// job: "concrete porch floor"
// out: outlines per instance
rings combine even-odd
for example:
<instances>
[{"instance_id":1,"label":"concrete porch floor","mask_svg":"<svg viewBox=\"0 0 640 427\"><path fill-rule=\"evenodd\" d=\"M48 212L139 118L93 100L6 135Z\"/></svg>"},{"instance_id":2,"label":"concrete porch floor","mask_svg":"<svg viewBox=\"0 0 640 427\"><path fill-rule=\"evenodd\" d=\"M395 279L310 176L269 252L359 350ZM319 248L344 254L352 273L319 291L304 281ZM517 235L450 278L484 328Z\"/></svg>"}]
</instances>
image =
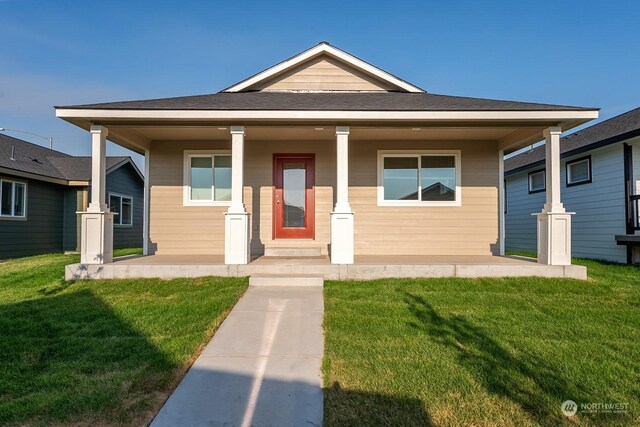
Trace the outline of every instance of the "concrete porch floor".
<instances>
[{"instance_id":1,"label":"concrete porch floor","mask_svg":"<svg viewBox=\"0 0 640 427\"><path fill-rule=\"evenodd\" d=\"M564 266L553 266L538 264L535 260L523 257L499 256L356 256L354 265L332 265L328 257L285 258L277 257L256 257L248 265L225 265L223 255L151 255L147 256L131 256L116 258L113 263L101 265L73 264L65 267L65 280L88 279L146 278L172 279L181 277L224 276L242 277L257 274L304 275L317 275L329 280L366 280L383 278L458 277L474 278L487 277L525 277L529 276L586 279L587 275L586 267L574 265Z\"/></svg>"}]
</instances>

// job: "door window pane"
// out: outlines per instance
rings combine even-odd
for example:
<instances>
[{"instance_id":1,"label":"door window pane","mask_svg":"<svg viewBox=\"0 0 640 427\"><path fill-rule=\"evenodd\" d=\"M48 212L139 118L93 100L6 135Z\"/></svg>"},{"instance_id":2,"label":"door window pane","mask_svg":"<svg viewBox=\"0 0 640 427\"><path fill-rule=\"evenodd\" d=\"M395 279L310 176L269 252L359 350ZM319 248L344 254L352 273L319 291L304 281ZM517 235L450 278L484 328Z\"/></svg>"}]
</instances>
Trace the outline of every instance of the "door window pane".
<instances>
[{"instance_id":1,"label":"door window pane","mask_svg":"<svg viewBox=\"0 0 640 427\"><path fill-rule=\"evenodd\" d=\"M14 200L14 215L22 217L25 213L25 185L21 183L14 183L15 190L14 188L15 195Z\"/></svg>"},{"instance_id":2,"label":"door window pane","mask_svg":"<svg viewBox=\"0 0 640 427\"><path fill-rule=\"evenodd\" d=\"M121 224L126 225L131 225L132 223L132 200L129 198L122 198Z\"/></svg>"},{"instance_id":3,"label":"door window pane","mask_svg":"<svg viewBox=\"0 0 640 427\"><path fill-rule=\"evenodd\" d=\"M421 191L422 201L455 201L456 178L455 161L455 156L421 156Z\"/></svg>"},{"instance_id":4,"label":"door window pane","mask_svg":"<svg viewBox=\"0 0 640 427\"><path fill-rule=\"evenodd\" d=\"M385 200L418 200L418 157L384 157L383 183Z\"/></svg>"},{"instance_id":5,"label":"door window pane","mask_svg":"<svg viewBox=\"0 0 640 427\"><path fill-rule=\"evenodd\" d=\"M215 156L214 181L215 201L231 201L231 156Z\"/></svg>"},{"instance_id":6,"label":"door window pane","mask_svg":"<svg viewBox=\"0 0 640 427\"><path fill-rule=\"evenodd\" d=\"M212 161L212 157L191 157L191 192L190 196L192 200L198 201L203 200L212 200L213 174Z\"/></svg>"},{"instance_id":7,"label":"door window pane","mask_svg":"<svg viewBox=\"0 0 640 427\"><path fill-rule=\"evenodd\" d=\"M12 192L12 182L2 181L1 189L0 212L1 215L11 216Z\"/></svg>"},{"instance_id":8,"label":"door window pane","mask_svg":"<svg viewBox=\"0 0 640 427\"><path fill-rule=\"evenodd\" d=\"M283 217L284 227L305 227L306 188L306 164L302 162L290 163L283 163Z\"/></svg>"}]
</instances>

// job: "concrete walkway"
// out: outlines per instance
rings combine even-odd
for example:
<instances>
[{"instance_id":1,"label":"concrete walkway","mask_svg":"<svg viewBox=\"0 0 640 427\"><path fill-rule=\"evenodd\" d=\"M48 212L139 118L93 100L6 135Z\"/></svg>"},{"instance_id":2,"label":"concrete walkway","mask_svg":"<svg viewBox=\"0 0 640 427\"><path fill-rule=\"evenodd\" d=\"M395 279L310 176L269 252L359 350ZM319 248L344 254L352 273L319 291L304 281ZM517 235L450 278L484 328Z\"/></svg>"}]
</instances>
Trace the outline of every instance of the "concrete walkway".
<instances>
[{"instance_id":1,"label":"concrete walkway","mask_svg":"<svg viewBox=\"0 0 640 427\"><path fill-rule=\"evenodd\" d=\"M313 426L323 424L323 399L321 379L321 364L324 347L322 324L324 307L322 286L303 287L291 286L250 286L155 418L150 426Z\"/></svg>"}]
</instances>

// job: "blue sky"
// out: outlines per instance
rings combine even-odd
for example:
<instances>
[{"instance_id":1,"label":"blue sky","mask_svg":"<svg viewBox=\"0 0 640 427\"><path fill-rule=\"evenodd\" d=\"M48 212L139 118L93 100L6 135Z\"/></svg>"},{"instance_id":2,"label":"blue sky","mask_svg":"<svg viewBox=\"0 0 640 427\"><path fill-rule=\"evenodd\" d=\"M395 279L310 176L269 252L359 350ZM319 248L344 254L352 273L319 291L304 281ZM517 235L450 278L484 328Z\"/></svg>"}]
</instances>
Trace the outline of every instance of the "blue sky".
<instances>
[{"instance_id":1,"label":"blue sky","mask_svg":"<svg viewBox=\"0 0 640 427\"><path fill-rule=\"evenodd\" d=\"M216 92L254 73L325 40L433 93L600 107L602 120L640 106L640 2L634 1L420 1L321 1L68 1L0 0L0 127L23 129L54 137L55 148L72 154L89 155L89 134L54 117L53 105L165 97ZM108 154L121 154L126 151L110 144ZM43 141L20 134L11 135L46 145Z\"/></svg>"}]
</instances>

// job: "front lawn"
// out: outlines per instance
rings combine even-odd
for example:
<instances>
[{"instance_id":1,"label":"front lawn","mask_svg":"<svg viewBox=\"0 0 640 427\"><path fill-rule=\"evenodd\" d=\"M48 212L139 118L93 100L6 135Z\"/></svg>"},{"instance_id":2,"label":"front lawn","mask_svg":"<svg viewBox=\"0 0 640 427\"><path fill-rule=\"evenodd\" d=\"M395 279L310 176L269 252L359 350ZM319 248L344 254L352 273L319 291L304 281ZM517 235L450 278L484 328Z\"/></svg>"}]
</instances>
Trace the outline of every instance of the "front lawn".
<instances>
[{"instance_id":1,"label":"front lawn","mask_svg":"<svg viewBox=\"0 0 640 427\"><path fill-rule=\"evenodd\" d=\"M640 272L637 268L589 261L579 261L589 269L589 281L529 278L525 279L441 279L325 282L325 323L326 345L324 364L325 418L326 425L518 425L640 425ZM568 418L560 411L561 403L569 399L579 403L627 403L627 414L584 413Z\"/></svg>"},{"instance_id":2,"label":"front lawn","mask_svg":"<svg viewBox=\"0 0 640 427\"><path fill-rule=\"evenodd\" d=\"M206 278L163 281L154 279L63 282L64 265L80 261L78 256L56 254L19 259L0 263L0 425L13 424L49 425L54 424L108 424L145 425L155 414L159 407L246 288L246 280L241 278ZM138 252L124 250L115 252L120 255Z\"/></svg>"}]
</instances>

